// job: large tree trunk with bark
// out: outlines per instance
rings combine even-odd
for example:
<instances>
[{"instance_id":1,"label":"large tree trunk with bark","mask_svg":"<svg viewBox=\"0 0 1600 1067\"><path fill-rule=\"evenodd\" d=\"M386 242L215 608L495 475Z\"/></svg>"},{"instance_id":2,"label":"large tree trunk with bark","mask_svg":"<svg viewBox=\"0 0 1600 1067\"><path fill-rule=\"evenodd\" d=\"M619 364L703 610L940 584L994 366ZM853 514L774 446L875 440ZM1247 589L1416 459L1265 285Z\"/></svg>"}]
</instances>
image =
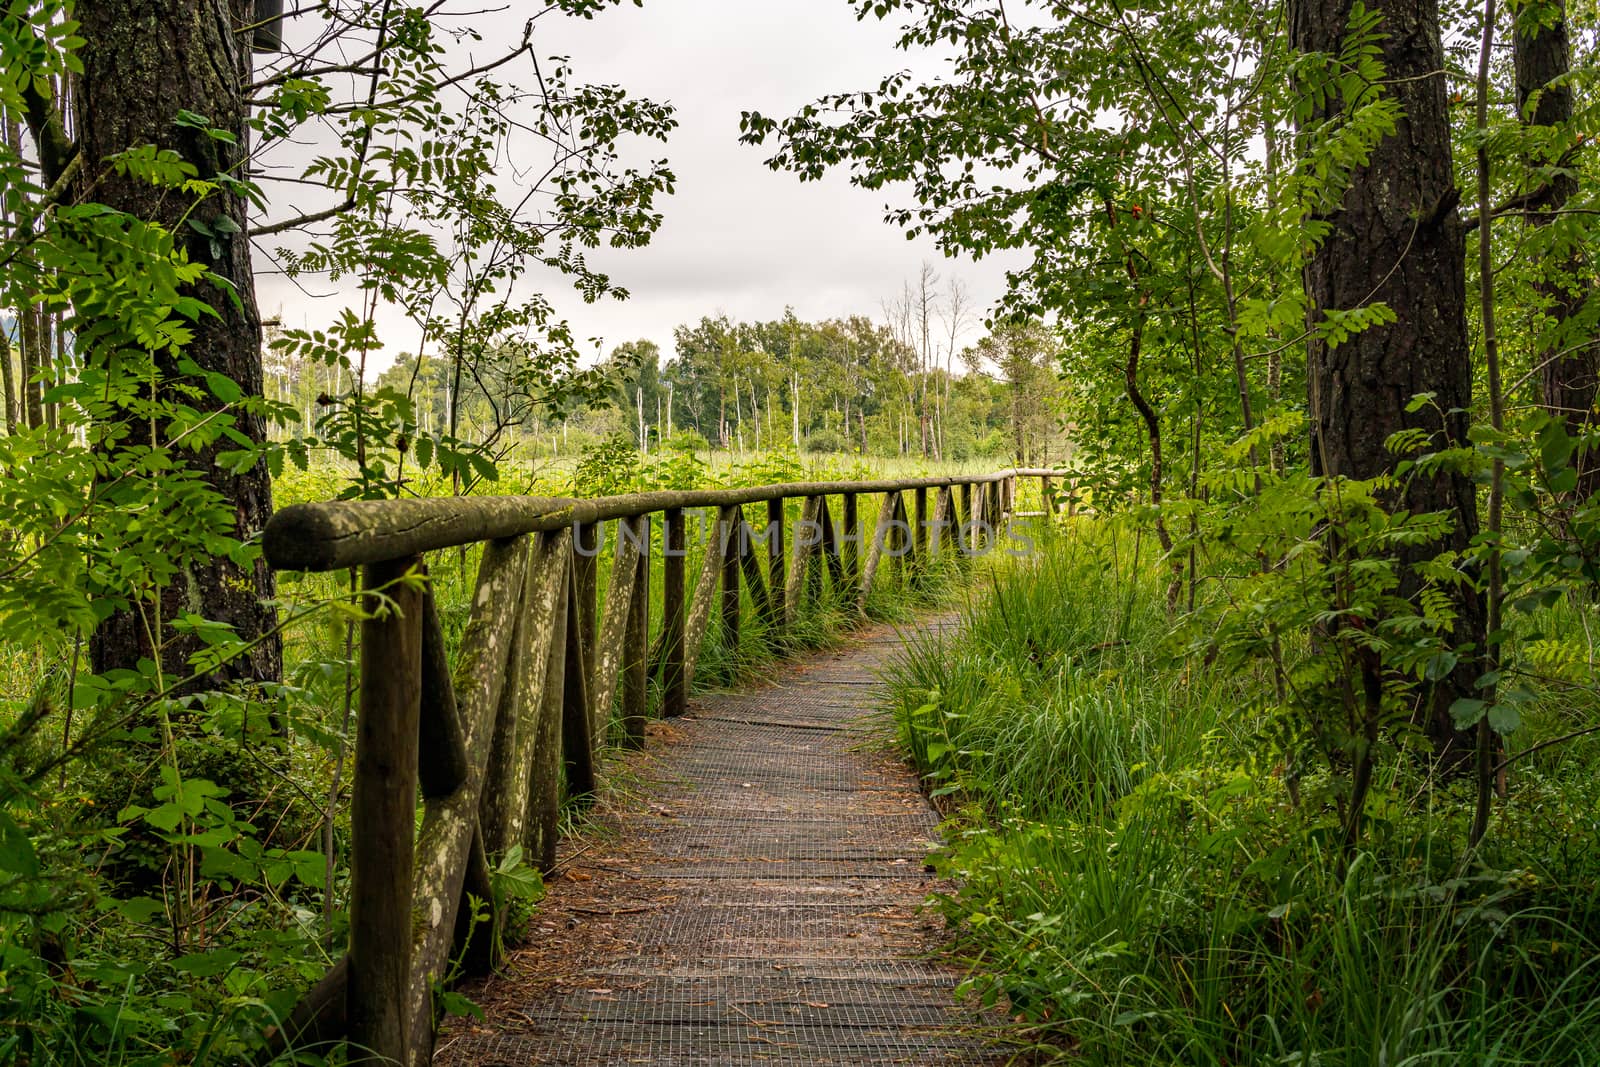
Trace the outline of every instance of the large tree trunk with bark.
<instances>
[{"instance_id":1,"label":"large tree trunk with bark","mask_svg":"<svg viewBox=\"0 0 1600 1067\"><path fill-rule=\"evenodd\" d=\"M1377 0L1387 84L1403 111L1395 132L1376 147L1367 165L1355 171L1340 208L1327 218L1332 230L1306 263L1304 277L1312 324L1322 320L1322 311L1349 309L1381 302L1394 311L1397 321L1361 331L1335 347L1313 337L1307 365L1313 472L1365 480L1394 470L1398 458L1386 449L1387 438L1405 428L1424 428L1439 447L1466 445L1471 403L1472 370L1465 315L1465 244L1453 174L1444 64L1436 0ZM1444 549L1464 550L1478 530L1475 490L1468 476L1447 472L1410 475L1389 504L1412 513L1450 512L1455 522L1447 543L1427 545L1401 555L1404 592L1421 584L1409 566ZM1468 654L1453 674L1420 695L1416 716L1444 769L1466 769L1473 753L1474 733L1455 729L1448 709L1457 697L1473 694L1477 657ZM1346 35L1353 0L1290 0L1290 45L1300 52L1338 53ZM1479 594L1460 593L1455 643L1483 647L1484 607ZM1421 393L1434 393L1435 403L1408 414L1408 401ZM1334 97L1313 123L1355 103Z\"/></svg>"},{"instance_id":2,"label":"large tree trunk with bark","mask_svg":"<svg viewBox=\"0 0 1600 1067\"><path fill-rule=\"evenodd\" d=\"M1542 400L1548 412L1567 421L1572 435L1595 429L1597 389L1600 384L1600 346L1569 335L1562 327L1579 313L1590 287L1579 283L1583 260L1575 247L1562 254L1537 257L1545 272L1534 285L1551 320L1535 362L1541 368ZM1525 124L1537 127L1567 126L1572 118L1572 94L1567 84L1549 84L1569 73L1569 49L1564 0L1553 5L1518 11L1513 40L1518 115ZM1539 189L1530 190L1539 204L1528 211L1527 221L1535 226L1547 226L1577 190L1577 180L1569 174L1559 174ZM1600 489L1600 456L1588 451L1577 458L1580 480L1573 497L1582 501ZM1560 163L1561 145L1557 144L1554 157L1529 161L1537 164Z\"/></svg>"},{"instance_id":3,"label":"large tree trunk with bark","mask_svg":"<svg viewBox=\"0 0 1600 1067\"><path fill-rule=\"evenodd\" d=\"M248 43L236 28L250 23L250 0L97 0L78 5L84 69L76 102L77 133L86 179L95 180L92 199L175 230L192 258L232 284L237 303L213 284L203 284L193 292L218 312L195 321L186 355L207 371L225 374L251 396L262 394L261 329L251 265L246 202L239 196L219 190L191 213L215 233L218 218L231 218L238 232L220 237L220 256L213 254L212 242L182 222L191 205L188 198L106 171L98 161L140 143L171 149L196 166L200 177L246 177L247 132L241 87L251 67ZM242 638L255 638L273 627L275 613L263 603L273 595L273 576L262 560L245 570L220 557L182 577L163 593L163 619L185 610L231 624ZM271 513L270 479L262 464L238 477L215 469L213 452L192 458L211 483L234 507L239 539L256 537ZM151 652L147 635L134 614L123 612L107 620L94 635L91 651L96 671L130 666ZM273 680L281 675L281 647L276 639L265 641L227 672L235 680ZM174 121L180 109L200 114L238 140L231 145ZM166 648L162 666L178 674L193 647L179 641ZM264 440L265 428L260 419L240 414L235 426L255 441Z\"/></svg>"}]
</instances>

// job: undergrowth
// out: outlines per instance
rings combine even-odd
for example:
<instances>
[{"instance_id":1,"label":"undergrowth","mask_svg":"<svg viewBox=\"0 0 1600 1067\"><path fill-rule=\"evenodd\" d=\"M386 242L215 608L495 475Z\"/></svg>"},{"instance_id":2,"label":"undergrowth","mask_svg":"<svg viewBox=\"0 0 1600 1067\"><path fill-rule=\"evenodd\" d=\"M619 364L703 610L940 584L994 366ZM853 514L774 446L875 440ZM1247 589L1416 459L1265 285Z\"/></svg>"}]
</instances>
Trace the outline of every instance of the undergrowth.
<instances>
[{"instance_id":1,"label":"undergrowth","mask_svg":"<svg viewBox=\"0 0 1600 1067\"><path fill-rule=\"evenodd\" d=\"M1220 670L1206 662L1203 642L1169 622L1151 544L1103 522L1074 528L975 589L958 634L921 640L892 678L898 734L951 819L938 866L958 888L934 898L973 969L967 986L1023 1023L1027 1053L1036 1062L1223 1065L1582 1064L1600 1062L1600 793L1592 774L1592 744L1551 745L1516 761L1488 837L1475 852L1465 849L1471 798L1426 776L1423 760L1394 760L1374 787L1360 848L1346 853L1320 771L1291 776L1271 743L1272 677L1247 670ZM1540 689L1512 746L1526 752L1595 709L1570 687ZM1563 602L1531 625L1572 633L1593 606Z\"/></svg>"}]
</instances>

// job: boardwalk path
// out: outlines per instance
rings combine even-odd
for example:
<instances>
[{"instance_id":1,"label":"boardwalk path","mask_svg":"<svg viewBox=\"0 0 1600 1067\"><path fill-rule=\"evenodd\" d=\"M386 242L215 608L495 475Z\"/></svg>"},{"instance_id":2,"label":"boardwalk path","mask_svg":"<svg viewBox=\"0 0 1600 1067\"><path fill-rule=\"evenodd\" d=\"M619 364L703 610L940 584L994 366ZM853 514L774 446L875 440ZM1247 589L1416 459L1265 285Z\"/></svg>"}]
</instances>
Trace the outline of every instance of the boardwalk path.
<instances>
[{"instance_id":1,"label":"boardwalk path","mask_svg":"<svg viewBox=\"0 0 1600 1067\"><path fill-rule=\"evenodd\" d=\"M938 824L908 770L873 739L879 667L903 646L895 631L877 627L840 650L777 669L769 687L696 699L686 717L658 728L647 752L634 757L603 819L618 831L570 845L535 922L531 947L514 957L507 974L476 994L491 1012L487 1023L459 1025L442 1039L436 1064L491 1065L995 1064L1003 1060L962 1028L977 1021L954 1006L951 990L960 976L927 957L937 946L937 920L916 910L933 883L922 861Z\"/></svg>"}]
</instances>

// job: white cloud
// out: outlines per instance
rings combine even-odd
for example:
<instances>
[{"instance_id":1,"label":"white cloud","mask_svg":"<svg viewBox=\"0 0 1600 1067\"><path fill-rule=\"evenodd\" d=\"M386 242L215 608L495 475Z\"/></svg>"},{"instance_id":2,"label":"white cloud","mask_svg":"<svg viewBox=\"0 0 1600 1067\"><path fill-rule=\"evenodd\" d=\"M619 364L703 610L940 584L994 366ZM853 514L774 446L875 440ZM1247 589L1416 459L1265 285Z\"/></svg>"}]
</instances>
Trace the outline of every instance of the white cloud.
<instances>
[{"instance_id":1,"label":"white cloud","mask_svg":"<svg viewBox=\"0 0 1600 1067\"><path fill-rule=\"evenodd\" d=\"M881 300L896 294L925 258L945 277L962 277L985 309L1002 291L1002 265L945 260L927 240L909 242L882 218L886 201L905 202L906 190L868 191L852 187L841 173L811 184L765 168L763 151L737 143L740 111L757 110L780 116L825 93L872 87L884 74L909 67L931 75L940 64L894 50L894 28L871 19L859 23L846 0L647 0L642 9L625 3L590 20L541 21L534 42L539 56L570 55L581 79L621 84L631 93L674 103L680 125L665 151L677 176L677 193L661 202L666 221L648 249L591 253L591 259L632 292L632 300L586 305L554 275L545 285L579 337L603 337L605 346L648 337L670 354L673 327L722 311L739 320L777 317L788 304L807 320L858 313L878 317ZM338 305L309 302L285 278L262 277L262 306L269 314L281 306L289 325L326 322ZM489 43L519 37L525 16L510 9L477 16ZM414 343L402 321L384 322L393 352Z\"/></svg>"}]
</instances>

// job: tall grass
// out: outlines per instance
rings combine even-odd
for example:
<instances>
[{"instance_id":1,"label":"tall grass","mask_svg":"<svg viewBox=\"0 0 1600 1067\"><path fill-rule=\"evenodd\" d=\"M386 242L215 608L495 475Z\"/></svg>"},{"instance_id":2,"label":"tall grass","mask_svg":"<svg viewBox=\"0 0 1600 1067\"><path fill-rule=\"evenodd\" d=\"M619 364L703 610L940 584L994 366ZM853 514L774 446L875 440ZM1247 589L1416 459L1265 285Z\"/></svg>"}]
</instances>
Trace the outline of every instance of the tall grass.
<instances>
[{"instance_id":1,"label":"tall grass","mask_svg":"<svg viewBox=\"0 0 1600 1067\"><path fill-rule=\"evenodd\" d=\"M1516 777L1486 848L1467 858L1459 847L1467 804L1403 767L1382 784L1365 850L1343 869L1332 812L1296 799L1264 740L1271 679L1211 670L1170 633L1151 545L1101 524L1043 540L1036 556L993 571L986 589L974 589L958 634L919 641L892 679L899 735L951 817L949 843L937 859L958 887L937 900L973 967L971 987L1028 1024L1026 1043L1039 1060L1097 1064L1317 1064L1334 1067L1416 1064L1600 1063L1600 793L1583 761L1541 752Z\"/></svg>"}]
</instances>

